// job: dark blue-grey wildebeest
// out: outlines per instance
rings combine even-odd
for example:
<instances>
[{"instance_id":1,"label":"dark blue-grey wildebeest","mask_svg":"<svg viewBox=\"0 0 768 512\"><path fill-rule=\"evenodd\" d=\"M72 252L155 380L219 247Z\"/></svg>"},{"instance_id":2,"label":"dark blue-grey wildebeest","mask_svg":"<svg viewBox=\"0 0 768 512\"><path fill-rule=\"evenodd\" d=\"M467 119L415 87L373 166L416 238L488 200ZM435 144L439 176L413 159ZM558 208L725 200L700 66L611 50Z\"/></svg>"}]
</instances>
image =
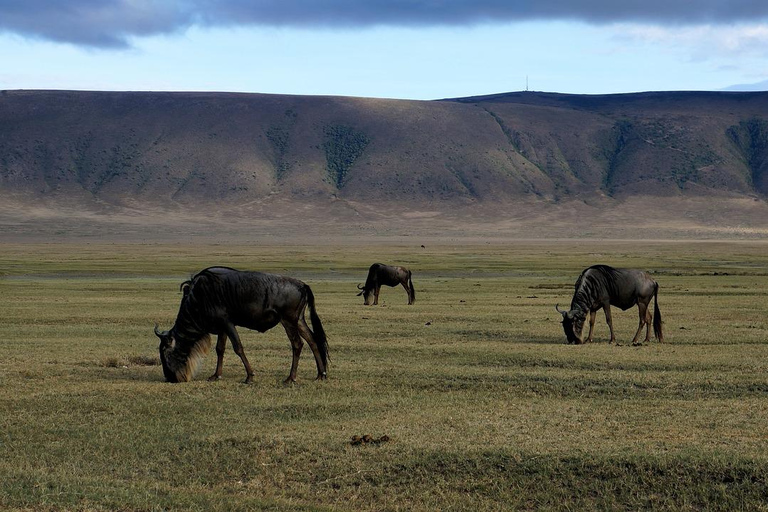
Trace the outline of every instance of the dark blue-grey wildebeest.
<instances>
[{"instance_id":1,"label":"dark blue-grey wildebeest","mask_svg":"<svg viewBox=\"0 0 768 512\"><path fill-rule=\"evenodd\" d=\"M185 382L191 379L202 358L211 348L210 333L218 335L216 348L217 356L217 370L208 380L220 379L227 338L231 340L234 350L241 359L246 371L246 384L252 381L254 373L246 357L236 326L241 326L263 333L281 323L291 343L293 358L289 376L285 380L286 384L296 380L297 368L304 341L308 343L316 360L318 380L327 377L328 347L325 333L315 308L315 299L309 286L293 278L258 272L245 272L226 267L211 267L203 270L181 285L183 295L176 321L170 330L161 332L155 325L155 333L160 339L159 351L164 374L168 382ZM305 320L305 310L308 306L312 327L311 331Z\"/></svg>"},{"instance_id":2,"label":"dark blue-grey wildebeest","mask_svg":"<svg viewBox=\"0 0 768 512\"><path fill-rule=\"evenodd\" d=\"M663 342L662 321L657 296L659 285L647 272L629 269L618 269L605 265L595 265L584 270L576 281L574 294L569 311L562 311L557 304L556 308L563 318L562 323L568 343L582 343L582 330L587 315L589 314L589 332L586 341L591 343L596 313L599 309L603 308L610 331L610 344L616 341L612 322L610 305L625 310L637 305L639 312L639 326L631 344L636 344L643 327L646 327L645 343L649 341L651 323L653 324L654 334L658 341ZM649 309L650 300L654 298L654 310L652 318Z\"/></svg>"},{"instance_id":3,"label":"dark blue-grey wildebeest","mask_svg":"<svg viewBox=\"0 0 768 512\"><path fill-rule=\"evenodd\" d=\"M382 285L393 287L398 285L402 285L408 294L408 305L415 303L415 291L411 278L412 274L410 270L400 266L391 266L378 263L374 263L369 269L366 281L364 286L358 285L358 289L362 291L356 295L363 295L365 305L371 305L371 298L373 298L372 305L377 305L380 289Z\"/></svg>"}]
</instances>

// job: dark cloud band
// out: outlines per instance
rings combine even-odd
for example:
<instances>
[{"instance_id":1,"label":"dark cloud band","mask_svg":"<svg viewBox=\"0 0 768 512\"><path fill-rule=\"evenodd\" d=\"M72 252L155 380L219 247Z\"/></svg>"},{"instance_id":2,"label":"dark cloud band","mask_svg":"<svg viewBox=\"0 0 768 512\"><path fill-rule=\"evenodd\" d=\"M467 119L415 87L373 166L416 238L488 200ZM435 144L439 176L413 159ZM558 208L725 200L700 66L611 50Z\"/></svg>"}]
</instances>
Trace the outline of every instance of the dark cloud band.
<instances>
[{"instance_id":1,"label":"dark cloud band","mask_svg":"<svg viewBox=\"0 0 768 512\"><path fill-rule=\"evenodd\" d=\"M768 2L762 0L624 0L283 0L0 0L0 30L26 36L95 47L127 47L132 37L171 33L195 26L252 26L365 28L376 26L457 26L537 20L573 20L591 23L635 22L665 25L728 24L768 19Z\"/></svg>"}]
</instances>

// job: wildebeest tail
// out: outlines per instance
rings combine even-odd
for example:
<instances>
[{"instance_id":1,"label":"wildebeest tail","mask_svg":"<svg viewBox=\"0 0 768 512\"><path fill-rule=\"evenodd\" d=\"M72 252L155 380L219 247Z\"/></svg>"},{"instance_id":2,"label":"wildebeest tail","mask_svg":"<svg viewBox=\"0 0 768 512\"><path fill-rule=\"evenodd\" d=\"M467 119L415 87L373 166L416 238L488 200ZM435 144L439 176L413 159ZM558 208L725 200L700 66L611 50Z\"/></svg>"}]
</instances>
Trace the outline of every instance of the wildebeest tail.
<instances>
[{"instance_id":1,"label":"wildebeest tail","mask_svg":"<svg viewBox=\"0 0 768 512\"><path fill-rule=\"evenodd\" d=\"M316 312L314 295L309 286L306 286L306 290L311 321L314 339L318 347L323 363L327 368L328 360L328 349L327 338L320 319Z\"/></svg>"},{"instance_id":2,"label":"wildebeest tail","mask_svg":"<svg viewBox=\"0 0 768 512\"><path fill-rule=\"evenodd\" d=\"M412 274L410 270L408 272L409 290L411 291L409 292L410 296L410 302L411 304L415 303L415 289L412 282L411 276Z\"/></svg>"},{"instance_id":3,"label":"wildebeest tail","mask_svg":"<svg viewBox=\"0 0 768 512\"><path fill-rule=\"evenodd\" d=\"M661 315L658 304L658 283L655 283L654 296L654 309L653 322L654 334L657 339L661 342L663 342L663 338L662 323Z\"/></svg>"}]
</instances>

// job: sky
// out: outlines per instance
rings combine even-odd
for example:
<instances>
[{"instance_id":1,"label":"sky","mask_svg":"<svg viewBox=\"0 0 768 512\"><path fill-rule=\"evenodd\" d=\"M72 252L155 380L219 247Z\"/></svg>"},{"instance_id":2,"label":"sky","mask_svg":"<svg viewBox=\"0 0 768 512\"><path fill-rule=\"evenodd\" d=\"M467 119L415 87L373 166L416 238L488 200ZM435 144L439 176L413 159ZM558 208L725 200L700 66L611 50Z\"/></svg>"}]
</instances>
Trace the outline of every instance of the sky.
<instances>
[{"instance_id":1,"label":"sky","mask_svg":"<svg viewBox=\"0 0 768 512\"><path fill-rule=\"evenodd\" d=\"M731 0L287 0L0 0L0 89L38 89L192 91L220 91L312 95L333 95L426 100L525 90L585 94L681 90L768 90L768 0Z\"/></svg>"}]
</instances>

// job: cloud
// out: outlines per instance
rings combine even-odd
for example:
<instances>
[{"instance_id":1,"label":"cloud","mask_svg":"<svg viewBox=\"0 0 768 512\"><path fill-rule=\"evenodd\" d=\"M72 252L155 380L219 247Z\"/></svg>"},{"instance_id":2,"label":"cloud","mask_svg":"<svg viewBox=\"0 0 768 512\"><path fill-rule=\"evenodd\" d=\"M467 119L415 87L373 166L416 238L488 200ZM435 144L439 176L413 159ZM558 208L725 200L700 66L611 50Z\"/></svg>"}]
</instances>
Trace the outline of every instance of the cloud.
<instances>
[{"instance_id":1,"label":"cloud","mask_svg":"<svg viewBox=\"0 0 768 512\"><path fill-rule=\"evenodd\" d=\"M693 60L708 60L718 58L733 58L750 56L763 57L768 56L768 24L749 24L720 26L716 25L704 25L674 28L659 26L637 25L627 24L615 27L620 35L616 37L617 41L625 40L635 43L639 42L675 48L685 48L692 56Z\"/></svg>"},{"instance_id":2,"label":"cloud","mask_svg":"<svg viewBox=\"0 0 768 512\"><path fill-rule=\"evenodd\" d=\"M169 33L187 28L193 24L194 9L189 11L182 2L156 0L0 0L0 31L13 33L28 37L92 47L115 48L129 47L129 38Z\"/></svg>"},{"instance_id":3,"label":"cloud","mask_svg":"<svg viewBox=\"0 0 768 512\"><path fill-rule=\"evenodd\" d=\"M635 23L668 26L688 26L704 24L735 24L768 19L768 3L763 0L630 0L539 0L533 1L489 0L67 0L0 0L0 31L36 38L92 47L113 48L129 47L132 38L178 32L194 26L214 27L263 26L317 28L367 28L377 26L425 27L430 26L468 26L486 23L503 23L538 20L570 20L596 24Z\"/></svg>"},{"instance_id":4,"label":"cloud","mask_svg":"<svg viewBox=\"0 0 768 512\"><path fill-rule=\"evenodd\" d=\"M737 91L741 92L754 91L768 91L768 80L764 80L756 83L746 84L740 84L729 86L721 90L725 91Z\"/></svg>"}]
</instances>

